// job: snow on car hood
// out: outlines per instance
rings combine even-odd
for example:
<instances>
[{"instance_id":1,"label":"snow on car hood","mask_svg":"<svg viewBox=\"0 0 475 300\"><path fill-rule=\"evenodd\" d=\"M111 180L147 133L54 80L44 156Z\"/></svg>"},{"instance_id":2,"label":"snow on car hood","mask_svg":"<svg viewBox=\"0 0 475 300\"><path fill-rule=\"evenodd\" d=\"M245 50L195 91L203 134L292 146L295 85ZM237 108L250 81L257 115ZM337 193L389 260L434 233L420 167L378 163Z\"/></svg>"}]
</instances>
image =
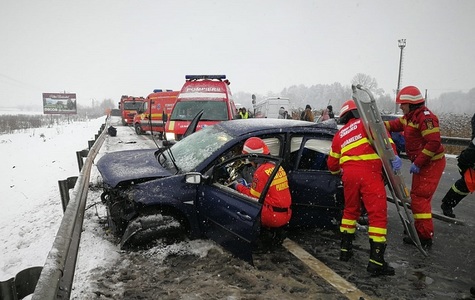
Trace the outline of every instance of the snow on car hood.
<instances>
[{"instance_id":1,"label":"snow on car hood","mask_svg":"<svg viewBox=\"0 0 475 300\"><path fill-rule=\"evenodd\" d=\"M103 178L104 183L112 187L116 187L121 182L135 180L143 178L159 178L173 175L169 171L163 168L158 162L154 154L158 150L154 149L140 149L138 150L130 150L114 152L106 154L97 162L97 167Z\"/></svg>"}]
</instances>

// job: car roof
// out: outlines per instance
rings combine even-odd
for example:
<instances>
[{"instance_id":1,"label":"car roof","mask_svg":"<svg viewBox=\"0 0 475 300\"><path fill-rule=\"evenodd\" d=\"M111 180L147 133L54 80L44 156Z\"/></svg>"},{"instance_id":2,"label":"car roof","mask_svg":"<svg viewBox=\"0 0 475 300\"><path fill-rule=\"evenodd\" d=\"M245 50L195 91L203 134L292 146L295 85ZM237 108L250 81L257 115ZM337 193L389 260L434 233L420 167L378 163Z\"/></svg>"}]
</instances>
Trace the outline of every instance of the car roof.
<instances>
[{"instance_id":1,"label":"car roof","mask_svg":"<svg viewBox=\"0 0 475 300\"><path fill-rule=\"evenodd\" d=\"M404 115L396 114L381 114L381 116L383 120L385 119L390 120L398 118L400 118Z\"/></svg>"},{"instance_id":2,"label":"car roof","mask_svg":"<svg viewBox=\"0 0 475 300\"><path fill-rule=\"evenodd\" d=\"M255 118L248 119L241 119L225 121L215 124L233 136L240 136L250 134L254 132L273 131L278 127L281 132L298 131L302 129L310 131L316 130L317 131L333 135L337 130L336 123L332 124L316 123L304 121L288 119Z\"/></svg>"}]
</instances>

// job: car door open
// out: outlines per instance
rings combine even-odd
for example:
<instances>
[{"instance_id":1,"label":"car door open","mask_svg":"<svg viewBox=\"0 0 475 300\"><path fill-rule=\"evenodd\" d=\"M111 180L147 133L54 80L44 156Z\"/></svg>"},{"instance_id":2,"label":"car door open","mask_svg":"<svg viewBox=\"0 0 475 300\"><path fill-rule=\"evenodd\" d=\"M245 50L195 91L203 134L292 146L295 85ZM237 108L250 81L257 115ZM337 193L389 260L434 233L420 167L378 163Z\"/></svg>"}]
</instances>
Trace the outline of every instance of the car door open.
<instances>
[{"instance_id":1,"label":"car door open","mask_svg":"<svg viewBox=\"0 0 475 300\"><path fill-rule=\"evenodd\" d=\"M213 167L211 171L212 175L199 186L198 191L198 199L196 205L200 219L200 225L205 235L219 244L236 256L252 264L252 251L256 240L259 236L260 232L260 215L266 191L269 187L276 172L270 176L263 193L259 199L252 198L237 191L229 186L229 177L234 181L241 170L235 170L243 167L249 156L244 155L240 155ZM280 165L280 160L261 156L255 156L249 159L263 159L276 161L277 170Z\"/></svg>"}]
</instances>

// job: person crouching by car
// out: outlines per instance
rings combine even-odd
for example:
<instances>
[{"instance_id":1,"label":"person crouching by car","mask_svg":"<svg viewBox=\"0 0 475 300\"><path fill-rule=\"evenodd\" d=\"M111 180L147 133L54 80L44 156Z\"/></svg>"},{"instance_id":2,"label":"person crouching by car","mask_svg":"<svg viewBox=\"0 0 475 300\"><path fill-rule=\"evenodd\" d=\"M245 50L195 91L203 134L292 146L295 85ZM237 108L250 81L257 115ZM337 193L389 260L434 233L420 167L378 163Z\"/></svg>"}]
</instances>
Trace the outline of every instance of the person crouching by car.
<instances>
[{"instance_id":1,"label":"person crouching by car","mask_svg":"<svg viewBox=\"0 0 475 300\"><path fill-rule=\"evenodd\" d=\"M475 113L471 120L472 134L471 138L472 140L467 148L463 150L457 158L457 165L461 176L450 188L442 200L441 208L444 215L452 218L456 217L452 209L460 203L466 196L475 191Z\"/></svg>"},{"instance_id":2,"label":"person crouching by car","mask_svg":"<svg viewBox=\"0 0 475 300\"><path fill-rule=\"evenodd\" d=\"M280 244L283 241L284 233L283 227L287 225L291 217L291 196L286 171L280 166L279 170L273 179L271 184L265 197L261 214L261 225L270 232L273 237L278 239ZM250 162L257 168L253 175L253 179L249 188L244 180L240 183L236 181L233 185L234 189L255 199L259 199L264 188L272 172L275 167L274 163L269 161L260 163ZM251 137L245 141L241 154L259 154L270 155L269 148L262 139L255 137Z\"/></svg>"}]
</instances>

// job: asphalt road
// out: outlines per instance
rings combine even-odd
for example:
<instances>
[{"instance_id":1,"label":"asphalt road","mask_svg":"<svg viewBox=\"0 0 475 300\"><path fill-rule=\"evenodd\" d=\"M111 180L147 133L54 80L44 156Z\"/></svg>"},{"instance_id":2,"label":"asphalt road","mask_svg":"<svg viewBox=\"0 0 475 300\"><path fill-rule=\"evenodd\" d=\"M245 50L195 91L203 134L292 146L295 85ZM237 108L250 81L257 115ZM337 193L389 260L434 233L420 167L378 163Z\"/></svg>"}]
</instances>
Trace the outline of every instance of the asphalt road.
<instances>
[{"instance_id":1,"label":"asphalt road","mask_svg":"<svg viewBox=\"0 0 475 300\"><path fill-rule=\"evenodd\" d=\"M337 232L325 231L319 231L293 232L291 238L315 257L323 262L342 277L353 284L372 298L387 299L473 299L470 295L470 287L475 286L475 222L473 216L475 209L475 195L470 194L454 209L457 219L463 221L465 225L460 225L446 222L438 219L434 219L435 234L433 247L427 251L427 257L418 251L415 246L407 245L402 242L404 229L396 208L395 204L388 202L388 229L386 259L396 270L395 276L373 278L365 274L369 256L369 244L366 226L360 227L356 235L355 244L355 256L347 263L339 262L339 237ZM433 212L442 214L440 207L441 200L447 191L459 177L455 158L449 156L446 167L432 202ZM403 173L406 183L410 189L411 177L409 173L410 164L409 160L403 160Z\"/></svg>"}]
</instances>

